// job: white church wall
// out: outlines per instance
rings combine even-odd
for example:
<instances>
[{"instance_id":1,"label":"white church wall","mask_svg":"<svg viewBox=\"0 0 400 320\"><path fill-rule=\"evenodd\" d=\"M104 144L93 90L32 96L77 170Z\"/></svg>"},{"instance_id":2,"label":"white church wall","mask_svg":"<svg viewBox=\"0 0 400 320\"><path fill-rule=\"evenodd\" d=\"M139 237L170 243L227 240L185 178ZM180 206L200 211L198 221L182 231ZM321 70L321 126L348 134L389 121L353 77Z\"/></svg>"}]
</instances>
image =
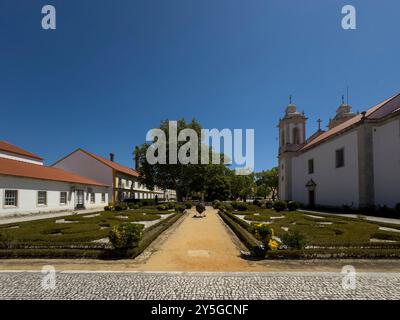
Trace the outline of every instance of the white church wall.
<instances>
[{"instance_id":1,"label":"white church wall","mask_svg":"<svg viewBox=\"0 0 400 320\"><path fill-rule=\"evenodd\" d=\"M323 143L298 156L293 158L292 171L292 194L293 199L302 203L308 204L308 189L304 186L311 178L317 185L315 192L315 200L317 205L335 206L350 205L357 207L359 202L358 169L357 132L353 130L350 132ZM335 151L344 147L345 157L345 163L344 167L336 168L336 160ZM314 159L314 174L308 174L308 159Z\"/></svg>"},{"instance_id":2,"label":"white church wall","mask_svg":"<svg viewBox=\"0 0 400 320\"><path fill-rule=\"evenodd\" d=\"M393 208L398 203L400 203L400 120L397 118L381 126L374 127L373 131L374 161L374 176L375 198L375 205L386 205Z\"/></svg>"}]
</instances>

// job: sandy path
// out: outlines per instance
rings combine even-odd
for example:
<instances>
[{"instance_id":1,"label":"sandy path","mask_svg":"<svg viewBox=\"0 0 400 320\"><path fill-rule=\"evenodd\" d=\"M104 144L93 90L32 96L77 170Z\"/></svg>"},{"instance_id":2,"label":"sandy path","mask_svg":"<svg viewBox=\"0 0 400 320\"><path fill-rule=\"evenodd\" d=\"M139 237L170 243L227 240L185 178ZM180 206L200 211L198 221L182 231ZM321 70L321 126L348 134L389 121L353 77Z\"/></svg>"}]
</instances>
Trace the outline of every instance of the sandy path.
<instances>
[{"instance_id":1,"label":"sandy path","mask_svg":"<svg viewBox=\"0 0 400 320\"><path fill-rule=\"evenodd\" d=\"M237 238L227 228L215 210L207 207L206 218L193 218L194 214L193 210L188 213L184 219L165 241L162 242L140 268L140 270L153 271L230 271L248 270L250 266L248 262L240 258L240 253L241 245Z\"/></svg>"}]
</instances>

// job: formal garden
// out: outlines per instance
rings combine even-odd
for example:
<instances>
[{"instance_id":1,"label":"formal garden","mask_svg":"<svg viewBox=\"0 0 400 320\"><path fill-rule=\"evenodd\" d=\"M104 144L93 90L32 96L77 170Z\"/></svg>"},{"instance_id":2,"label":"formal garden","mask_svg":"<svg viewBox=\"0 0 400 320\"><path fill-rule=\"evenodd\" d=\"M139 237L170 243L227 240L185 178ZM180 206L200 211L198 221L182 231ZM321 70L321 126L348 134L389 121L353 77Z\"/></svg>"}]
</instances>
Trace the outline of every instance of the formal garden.
<instances>
[{"instance_id":1,"label":"formal garden","mask_svg":"<svg viewBox=\"0 0 400 320\"><path fill-rule=\"evenodd\" d=\"M173 202L163 204L153 205L145 205L138 203L128 205L106 206L102 212L53 218L1 225L0 230L0 258L46 257L57 258L102 258L106 259L121 258L132 258L138 255L158 236L182 216L184 210L191 207L191 202L179 205Z\"/></svg>"},{"instance_id":2,"label":"formal garden","mask_svg":"<svg viewBox=\"0 0 400 320\"><path fill-rule=\"evenodd\" d=\"M281 201L252 205L241 202L227 202L213 201L213 207L218 209L221 217L249 249L252 257L281 258L387 258L400 257L400 225L368 221L361 216L357 218L352 218L333 215L318 214L298 211L298 204L293 202L286 203Z\"/></svg>"}]
</instances>

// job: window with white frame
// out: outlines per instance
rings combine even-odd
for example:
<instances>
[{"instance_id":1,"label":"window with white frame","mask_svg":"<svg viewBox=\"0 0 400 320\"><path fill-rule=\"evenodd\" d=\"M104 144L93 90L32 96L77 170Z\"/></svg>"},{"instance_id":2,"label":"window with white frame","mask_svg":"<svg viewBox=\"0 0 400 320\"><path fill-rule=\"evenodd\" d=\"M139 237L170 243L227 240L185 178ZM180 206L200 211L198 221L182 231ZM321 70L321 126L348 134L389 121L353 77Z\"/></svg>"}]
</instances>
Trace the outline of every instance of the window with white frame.
<instances>
[{"instance_id":1,"label":"window with white frame","mask_svg":"<svg viewBox=\"0 0 400 320\"><path fill-rule=\"evenodd\" d=\"M18 204L18 191L16 190L5 190L4 199L4 204L5 206L9 206L16 207Z\"/></svg>"},{"instance_id":2,"label":"window with white frame","mask_svg":"<svg viewBox=\"0 0 400 320\"><path fill-rule=\"evenodd\" d=\"M38 191L37 196L37 204L40 205L47 205L47 191Z\"/></svg>"},{"instance_id":3,"label":"window with white frame","mask_svg":"<svg viewBox=\"0 0 400 320\"><path fill-rule=\"evenodd\" d=\"M60 192L60 204L62 205L66 205L67 203L67 192Z\"/></svg>"},{"instance_id":4,"label":"window with white frame","mask_svg":"<svg viewBox=\"0 0 400 320\"><path fill-rule=\"evenodd\" d=\"M96 193L92 192L90 194L90 203L95 203L95 194Z\"/></svg>"},{"instance_id":5,"label":"window with white frame","mask_svg":"<svg viewBox=\"0 0 400 320\"><path fill-rule=\"evenodd\" d=\"M106 200L106 195L107 194L103 193L101 195L101 201L104 203Z\"/></svg>"}]
</instances>

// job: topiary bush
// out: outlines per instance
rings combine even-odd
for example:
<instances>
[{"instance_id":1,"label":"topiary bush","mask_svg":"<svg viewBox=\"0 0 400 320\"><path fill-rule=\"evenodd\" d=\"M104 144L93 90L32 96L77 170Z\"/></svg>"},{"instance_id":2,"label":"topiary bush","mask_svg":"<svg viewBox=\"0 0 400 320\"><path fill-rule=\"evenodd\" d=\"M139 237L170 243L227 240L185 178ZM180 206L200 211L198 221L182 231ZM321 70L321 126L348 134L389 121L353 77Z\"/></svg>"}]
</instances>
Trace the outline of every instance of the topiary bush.
<instances>
[{"instance_id":1,"label":"topiary bush","mask_svg":"<svg viewBox=\"0 0 400 320\"><path fill-rule=\"evenodd\" d=\"M271 237L272 233L270 228L265 224L254 224L253 227L253 231L256 238L265 244L267 244L269 241Z\"/></svg>"},{"instance_id":2,"label":"topiary bush","mask_svg":"<svg viewBox=\"0 0 400 320\"><path fill-rule=\"evenodd\" d=\"M114 209L112 205L108 205L104 207L104 211L112 211Z\"/></svg>"},{"instance_id":3,"label":"topiary bush","mask_svg":"<svg viewBox=\"0 0 400 320\"><path fill-rule=\"evenodd\" d=\"M183 212L186 208L186 206L184 205L176 205L175 208L176 211L179 212Z\"/></svg>"},{"instance_id":4,"label":"topiary bush","mask_svg":"<svg viewBox=\"0 0 400 320\"><path fill-rule=\"evenodd\" d=\"M109 239L115 249L119 249L126 250L134 247L138 245L140 241L143 236L143 224L134 224L126 222L127 223L122 223L112 228L109 233Z\"/></svg>"},{"instance_id":5,"label":"topiary bush","mask_svg":"<svg viewBox=\"0 0 400 320\"><path fill-rule=\"evenodd\" d=\"M115 211L123 211L128 209L127 205L123 203L119 203L121 204L117 204L114 208Z\"/></svg>"},{"instance_id":6,"label":"topiary bush","mask_svg":"<svg viewBox=\"0 0 400 320\"><path fill-rule=\"evenodd\" d=\"M222 203L218 200L214 200L212 203L213 208L215 209L219 209L219 208L221 204Z\"/></svg>"},{"instance_id":7,"label":"topiary bush","mask_svg":"<svg viewBox=\"0 0 400 320\"><path fill-rule=\"evenodd\" d=\"M191 201L186 201L184 205L185 205L186 209L191 209L193 204L192 203Z\"/></svg>"},{"instance_id":8,"label":"topiary bush","mask_svg":"<svg viewBox=\"0 0 400 320\"><path fill-rule=\"evenodd\" d=\"M272 209L273 205L273 202L272 201L268 201L265 203L265 207L268 209Z\"/></svg>"},{"instance_id":9,"label":"topiary bush","mask_svg":"<svg viewBox=\"0 0 400 320\"><path fill-rule=\"evenodd\" d=\"M158 210L163 211L167 210L169 208L165 205L158 205L157 208Z\"/></svg>"},{"instance_id":10,"label":"topiary bush","mask_svg":"<svg viewBox=\"0 0 400 320\"><path fill-rule=\"evenodd\" d=\"M175 202L168 202L167 205L168 209L174 209L176 204Z\"/></svg>"},{"instance_id":11,"label":"topiary bush","mask_svg":"<svg viewBox=\"0 0 400 320\"><path fill-rule=\"evenodd\" d=\"M289 248L290 249L304 249L306 244L306 239L302 234L297 231L289 231L289 232L282 235L281 239L283 244Z\"/></svg>"},{"instance_id":12,"label":"topiary bush","mask_svg":"<svg viewBox=\"0 0 400 320\"><path fill-rule=\"evenodd\" d=\"M196 211L200 214L202 214L206 209L204 204L202 203L198 203L196 206Z\"/></svg>"},{"instance_id":13,"label":"topiary bush","mask_svg":"<svg viewBox=\"0 0 400 320\"><path fill-rule=\"evenodd\" d=\"M288 210L291 211L296 211L298 210L300 206L298 202L294 201L289 201L287 205Z\"/></svg>"},{"instance_id":14,"label":"topiary bush","mask_svg":"<svg viewBox=\"0 0 400 320\"><path fill-rule=\"evenodd\" d=\"M232 202L231 207L232 205L233 209L240 211L246 211L248 209L248 205L246 203L242 202Z\"/></svg>"},{"instance_id":15,"label":"topiary bush","mask_svg":"<svg viewBox=\"0 0 400 320\"><path fill-rule=\"evenodd\" d=\"M278 212L284 211L286 208L286 203L283 201L277 200L279 201L275 201L272 206L275 211Z\"/></svg>"}]
</instances>

